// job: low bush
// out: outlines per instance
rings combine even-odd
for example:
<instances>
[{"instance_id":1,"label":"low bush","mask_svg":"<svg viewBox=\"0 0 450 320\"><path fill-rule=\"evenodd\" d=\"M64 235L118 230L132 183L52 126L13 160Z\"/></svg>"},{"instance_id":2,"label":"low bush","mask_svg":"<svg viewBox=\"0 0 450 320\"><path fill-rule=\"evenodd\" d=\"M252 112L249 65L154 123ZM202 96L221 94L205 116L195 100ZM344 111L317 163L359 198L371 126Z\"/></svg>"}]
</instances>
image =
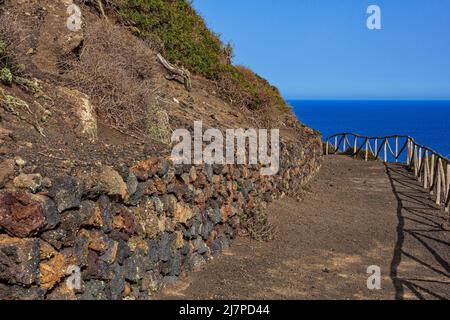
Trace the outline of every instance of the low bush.
<instances>
[{"instance_id":1,"label":"low bush","mask_svg":"<svg viewBox=\"0 0 450 320\"><path fill-rule=\"evenodd\" d=\"M66 79L71 85L81 89L86 94L90 96L97 108L99 115L113 127L140 136L149 136L159 141L167 141L169 134L167 121L163 111L159 109L155 100L156 94L152 80L152 70L149 61L154 58L154 54L143 41L131 36L120 28L104 21L89 26L86 30L82 48L78 56L68 60L62 67L66 69Z\"/></svg>"},{"instance_id":2,"label":"low bush","mask_svg":"<svg viewBox=\"0 0 450 320\"><path fill-rule=\"evenodd\" d=\"M283 107L285 103L277 89L269 84L266 80L259 76L249 69L244 67L231 65L231 58L233 54L233 50L230 44L224 45L216 34L209 30L202 17L197 14L188 0L109 0L122 19L131 26L135 34L146 39L150 38L152 43L156 43L168 60L186 68L194 73L216 81L220 95L234 105L254 110L265 108Z\"/></svg>"}]
</instances>

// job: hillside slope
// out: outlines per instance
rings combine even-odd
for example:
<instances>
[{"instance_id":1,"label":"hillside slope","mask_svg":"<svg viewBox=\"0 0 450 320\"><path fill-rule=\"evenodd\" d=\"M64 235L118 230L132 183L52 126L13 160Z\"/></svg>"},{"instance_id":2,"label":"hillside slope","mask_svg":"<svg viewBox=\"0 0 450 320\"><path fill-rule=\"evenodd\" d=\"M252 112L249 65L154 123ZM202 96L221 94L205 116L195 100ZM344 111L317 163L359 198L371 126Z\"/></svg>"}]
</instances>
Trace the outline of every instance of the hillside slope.
<instances>
[{"instance_id":1,"label":"hillside slope","mask_svg":"<svg viewBox=\"0 0 450 320\"><path fill-rule=\"evenodd\" d=\"M171 62L192 68L192 91L188 92L180 82L166 80L167 71L156 60L155 42L162 44L154 39L167 29L156 30L152 37L135 38L141 15L136 18L138 26L130 26L132 22L127 22L134 13L146 14L148 9L133 6L135 11L109 8L110 17L109 22L104 22L95 6L90 6L79 3L82 13L83 29L74 33L65 27L67 18L67 1L7 1L2 6L2 29L0 36L6 45L2 68L9 67L15 77L40 84L38 89L14 80L11 86L0 84L4 99L7 94L20 99L28 104L32 112L26 109L20 112L20 118L4 110L2 132L14 131L13 138L3 138L2 151L5 157L18 156L29 157L41 165L51 160L66 159L80 164L84 162L101 161L112 165L137 159L166 150L172 129L193 127L193 120L202 120L205 127L234 128L266 127L282 129L286 138L290 137L307 139L317 134L300 125L286 105L272 104L269 98L258 95L260 101L268 101L258 106L246 105L232 95L256 94L244 83L240 93L238 89L225 88L224 81L234 82L233 76L227 76L230 72L240 79L244 77L261 79L245 68L217 63L217 68L226 69L219 74L202 71L201 66L194 68L196 59L203 61L204 57L196 57L197 50L203 50L201 44L195 51L191 62L177 58L181 54L188 55L182 46L184 39L179 39L181 48L160 49L175 60ZM93 143L90 135L83 135L78 114L83 114L82 108L88 108L83 117L94 117L90 125L95 127L91 133L96 138ZM182 4L188 10L193 10L183 1L169 1L169 7L173 3ZM161 5L166 1L127 1L151 4L155 2ZM264 82L267 90L275 90ZM83 101L89 102L87 107L83 107ZM274 93L274 100L281 99ZM196 48L195 42L189 46ZM216 52L221 44L216 44ZM226 59L219 55L216 59ZM49 174L55 171L52 166ZM151 34L151 28L145 32Z\"/></svg>"},{"instance_id":2,"label":"hillside slope","mask_svg":"<svg viewBox=\"0 0 450 320\"><path fill-rule=\"evenodd\" d=\"M231 65L232 49L206 28L203 21L186 0L109 0L105 1L37 0L8 0L0 2L0 271L0 299L56 299L146 298L165 283L184 276L226 248L239 231L259 239L270 239L272 235L267 217L261 214L270 201L290 194L295 195L320 167L322 148L319 133L300 124L281 98L277 89L247 68ZM261 177L258 166L240 166L224 165L174 166L168 157L172 148L170 141L173 130L181 128L193 131L194 121L203 121L203 129L251 128L280 129L281 160L278 176ZM75 265L81 269L83 288L73 291L66 287L67 268ZM158 58L158 53L183 76L172 77Z\"/></svg>"}]
</instances>

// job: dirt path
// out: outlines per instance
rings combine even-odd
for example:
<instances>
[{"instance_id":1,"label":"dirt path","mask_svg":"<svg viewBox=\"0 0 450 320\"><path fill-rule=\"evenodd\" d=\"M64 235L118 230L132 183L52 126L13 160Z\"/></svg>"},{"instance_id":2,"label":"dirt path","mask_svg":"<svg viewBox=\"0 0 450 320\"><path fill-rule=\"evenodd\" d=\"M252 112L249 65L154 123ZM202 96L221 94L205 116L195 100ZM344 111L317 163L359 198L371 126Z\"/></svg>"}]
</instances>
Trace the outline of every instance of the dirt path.
<instances>
[{"instance_id":1,"label":"dirt path","mask_svg":"<svg viewBox=\"0 0 450 320\"><path fill-rule=\"evenodd\" d=\"M381 163L356 161L346 157L337 156L327 158L319 175L309 186L309 193L301 203L288 198L271 205L272 218L279 231L276 240L268 243L258 243L245 238L237 239L230 250L210 263L201 271L195 273L182 283L168 289L158 298L173 299L450 299L450 233L444 230L445 214L437 209L429 197L407 171L396 165L385 166ZM367 268L373 265L380 266L382 275L381 290L367 290Z\"/></svg>"}]
</instances>

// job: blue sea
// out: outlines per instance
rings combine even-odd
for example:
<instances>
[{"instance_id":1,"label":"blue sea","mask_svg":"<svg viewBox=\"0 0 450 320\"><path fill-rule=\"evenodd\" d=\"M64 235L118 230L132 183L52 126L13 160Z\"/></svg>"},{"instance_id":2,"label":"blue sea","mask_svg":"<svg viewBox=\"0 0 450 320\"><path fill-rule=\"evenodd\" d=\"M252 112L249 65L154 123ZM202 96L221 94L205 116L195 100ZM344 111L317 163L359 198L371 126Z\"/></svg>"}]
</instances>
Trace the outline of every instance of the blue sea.
<instances>
[{"instance_id":1,"label":"blue sea","mask_svg":"<svg viewBox=\"0 0 450 320\"><path fill-rule=\"evenodd\" d=\"M377 100L367 101L333 101L289 100L288 102L301 122L312 128L319 130L325 138L334 134L344 132L350 132L368 136L409 135L413 137L417 143L430 147L442 155L450 157L450 101L381 101Z\"/></svg>"}]
</instances>

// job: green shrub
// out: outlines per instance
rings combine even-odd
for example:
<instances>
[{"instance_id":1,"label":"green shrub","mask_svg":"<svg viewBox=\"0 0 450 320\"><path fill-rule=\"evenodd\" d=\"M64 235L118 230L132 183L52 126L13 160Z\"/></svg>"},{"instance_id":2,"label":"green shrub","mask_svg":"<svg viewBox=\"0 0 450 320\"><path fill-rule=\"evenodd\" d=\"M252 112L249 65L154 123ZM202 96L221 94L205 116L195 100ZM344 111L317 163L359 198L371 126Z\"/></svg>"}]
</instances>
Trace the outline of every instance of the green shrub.
<instances>
[{"instance_id":1,"label":"green shrub","mask_svg":"<svg viewBox=\"0 0 450 320\"><path fill-rule=\"evenodd\" d=\"M4 83L6 85L11 85L13 80L13 76L9 68L5 67L0 70L0 81Z\"/></svg>"},{"instance_id":2,"label":"green shrub","mask_svg":"<svg viewBox=\"0 0 450 320\"><path fill-rule=\"evenodd\" d=\"M151 34L156 34L162 41L167 59L175 63L182 65L191 71L211 79L216 78L220 71L222 62L224 62L225 50L218 36L209 30L204 21L193 9L190 3L184 0L164 1L166 0L122 0L117 2L117 9L119 14L123 19L134 27L133 30L139 36L145 37Z\"/></svg>"},{"instance_id":3,"label":"green shrub","mask_svg":"<svg viewBox=\"0 0 450 320\"><path fill-rule=\"evenodd\" d=\"M165 57L171 62L185 67L192 72L218 82L220 95L235 105L255 110L265 107L274 107L285 106L278 89L270 85L267 81L250 70L240 66L235 67L229 63L234 52L230 44L224 45L216 34L209 30L202 17L197 14L188 0L115 0L113 2L120 17L131 26L134 33L138 36L155 40L155 36L161 41Z\"/></svg>"}]
</instances>

